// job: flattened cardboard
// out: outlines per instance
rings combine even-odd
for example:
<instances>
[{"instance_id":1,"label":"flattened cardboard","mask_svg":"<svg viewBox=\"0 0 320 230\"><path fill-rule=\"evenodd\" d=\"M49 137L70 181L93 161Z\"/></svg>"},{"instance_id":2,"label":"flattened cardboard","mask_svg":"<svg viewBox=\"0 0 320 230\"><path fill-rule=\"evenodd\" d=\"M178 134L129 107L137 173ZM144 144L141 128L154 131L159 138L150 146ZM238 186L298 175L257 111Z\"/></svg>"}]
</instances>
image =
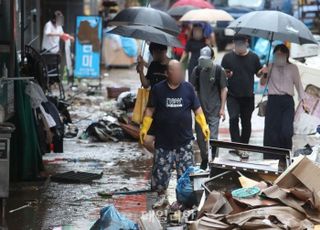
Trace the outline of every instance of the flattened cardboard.
<instances>
[{"instance_id":1,"label":"flattened cardboard","mask_svg":"<svg viewBox=\"0 0 320 230\"><path fill-rule=\"evenodd\" d=\"M291 188L298 184L299 182L299 181L292 173L292 172L300 163L305 157L306 156L300 156L281 174L274 182L275 185L276 183L279 187L284 188Z\"/></svg>"},{"instance_id":2,"label":"flattened cardboard","mask_svg":"<svg viewBox=\"0 0 320 230\"><path fill-rule=\"evenodd\" d=\"M320 168L316 165L310 160L309 160L306 156L292 172L293 175L300 180L300 182L306 186L309 190L313 192L317 192L320 191L320 179L319 181L320 175Z\"/></svg>"}]
</instances>

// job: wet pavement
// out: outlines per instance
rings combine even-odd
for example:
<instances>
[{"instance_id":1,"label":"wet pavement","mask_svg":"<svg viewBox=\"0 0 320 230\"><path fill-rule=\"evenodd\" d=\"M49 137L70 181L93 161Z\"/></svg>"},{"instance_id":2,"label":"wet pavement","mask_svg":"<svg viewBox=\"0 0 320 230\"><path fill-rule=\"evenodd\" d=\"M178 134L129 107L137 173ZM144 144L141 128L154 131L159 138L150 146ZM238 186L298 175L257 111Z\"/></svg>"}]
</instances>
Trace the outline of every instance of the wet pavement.
<instances>
[{"instance_id":1,"label":"wet pavement","mask_svg":"<svg viewBox=\"0 0 320 230\"><path fill-rule=\"evenodd\" d=\"M7 213L6 221L2 220L0 224L0 229L84 229L89 229L98 218L100 209L112 203L122 213L132 220L137 221L141 215L149 210L156 196L154 193L147 193L131 195L119 195L107 198L98 195L99 192L111 192L117 190L126 190L133 191L150 189L150 173L152 165L153 156L139 146L137 142L103 143L90 143L73 138L64 140L64 153L48 153L43 157L47 173L52 174L74 170L95 173L103 173L102 178L90 184L67 184L53 182L49 180L36 182L12 184L7 208L7 212L28 204L29 206L11 213ZM139 80L134 70L113 69L103 80L102 94L98 96L79 95L75 97L71 109L71 114L81 133L91 122L100 119L108 108L115 103L106 102L105 87L110 86L129 86L134 92L140 85ZM253 118L253 128L251 144L262 145L264 119L257 116L255 111ZM294 138L295 148L300 148L307 143L314 144L320 139L303 136L298 136ZM227 120L220 126L220 140L230 141ZM174 174L169 187L170 201L174 202L175 180ZM196 161L200 162L198 150L196 151Z\"/></svg>"}]
</instances>

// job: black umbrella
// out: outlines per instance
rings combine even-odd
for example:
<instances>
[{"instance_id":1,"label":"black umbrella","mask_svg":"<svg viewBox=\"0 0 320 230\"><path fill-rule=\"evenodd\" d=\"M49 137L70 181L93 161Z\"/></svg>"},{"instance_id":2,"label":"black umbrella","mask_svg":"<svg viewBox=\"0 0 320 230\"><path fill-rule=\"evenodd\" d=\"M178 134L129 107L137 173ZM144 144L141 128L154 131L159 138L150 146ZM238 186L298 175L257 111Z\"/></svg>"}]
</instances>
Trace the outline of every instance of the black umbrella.
<instances>
[{"instance_id":1,"label":"black umbrella","mask_svg":"<svg viewBox=\"0 0 320 230\"><path fill-rule=\"evenodd\" d=\"M119 26L128 25L145 25L155 27L168 33L174 35L179 35L179 28L175 20L171 16L164 12L152 8L144 7L130 7L119 12L114 18L114 19L109 22L109 25Z\"/></svg>"},{"instance_id":2,"label":"black umbrella","mask_svg":"<svg viewBox=\"0 0 320 230\"><path fill-rule=\"evenodd\" d=\"M184 15L186 13L192 10L199 9L199 8L189 5L184 5L186 6L182 6L174 7L170 8L167 13L173 17L180 17Z\"/></svg>"},{"instance_id":3,"label":"black umbrella","mask_svg":"<svg viewBox=\"0 0 320 230\"><path fill-rule=\"evenodd\" d=\"M119 26L107 32L110 33L117 34L122 36L135 38L160 44L173 47L184 47L176 37L156 28L150 26L138 25L131 25L129 26Z\"/></svg>"}]
</instances>

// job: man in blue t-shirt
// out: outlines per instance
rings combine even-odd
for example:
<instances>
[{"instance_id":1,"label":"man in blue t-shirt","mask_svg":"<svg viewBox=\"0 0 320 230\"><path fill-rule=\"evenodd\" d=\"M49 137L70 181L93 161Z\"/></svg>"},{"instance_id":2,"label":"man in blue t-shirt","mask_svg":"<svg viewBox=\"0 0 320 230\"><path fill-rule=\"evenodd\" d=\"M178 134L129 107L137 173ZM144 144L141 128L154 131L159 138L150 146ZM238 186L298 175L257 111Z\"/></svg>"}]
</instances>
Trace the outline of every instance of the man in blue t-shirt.
<instances>
[{"instance_id":1,"label":"man in blue t-shirt","mask_svg":"<svg viewBox=\"0 0 320 230\"><path fill-rule=\"evenodd\" d=\"M192 116L191 112L194 111L197 123L199 124L206 139L208 141L210 136L210 132L198 99L195 93L193 86L189 83L184 81L183 71L180 63L176 60L171 60L168 66L168 75L167 79L155 85L152 92L151 102L146 110L140 134L141 143L143 143L145 137L152 123L155 131L155 146L156 150L152 175L152 189L159 193L159 200L152 206L156 208L168 203L165 193L169 183L173 166L175 163L178 179L188 167L193 165L193 159L192 140L194 140L192 126Z\"/></svg>"}]
</instances>

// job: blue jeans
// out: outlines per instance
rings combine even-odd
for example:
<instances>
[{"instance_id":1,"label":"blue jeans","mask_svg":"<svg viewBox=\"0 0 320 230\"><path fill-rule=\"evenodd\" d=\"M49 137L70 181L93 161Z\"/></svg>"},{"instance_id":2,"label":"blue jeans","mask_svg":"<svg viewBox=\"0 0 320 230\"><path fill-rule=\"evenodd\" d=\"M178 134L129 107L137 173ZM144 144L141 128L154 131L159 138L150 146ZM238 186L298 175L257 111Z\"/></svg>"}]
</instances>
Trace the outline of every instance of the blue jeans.
<instances>
[{"instance_id":1,"label":"blue jeans","mask_svg":"<svg viewBox=\"0 0 320 230\"><path fill-rule=\"evenodd\" d=\"M177 149L168 150L160 148L156 149L153 168L152 172L151 185L153 191L162 192L166 190L169 184L170 179L172 170L175 164L177 172L177 180L184 173L187 168L193 165L194 161L192 146L192 144L188 144Z\"/></svg>"}]
</instances>

